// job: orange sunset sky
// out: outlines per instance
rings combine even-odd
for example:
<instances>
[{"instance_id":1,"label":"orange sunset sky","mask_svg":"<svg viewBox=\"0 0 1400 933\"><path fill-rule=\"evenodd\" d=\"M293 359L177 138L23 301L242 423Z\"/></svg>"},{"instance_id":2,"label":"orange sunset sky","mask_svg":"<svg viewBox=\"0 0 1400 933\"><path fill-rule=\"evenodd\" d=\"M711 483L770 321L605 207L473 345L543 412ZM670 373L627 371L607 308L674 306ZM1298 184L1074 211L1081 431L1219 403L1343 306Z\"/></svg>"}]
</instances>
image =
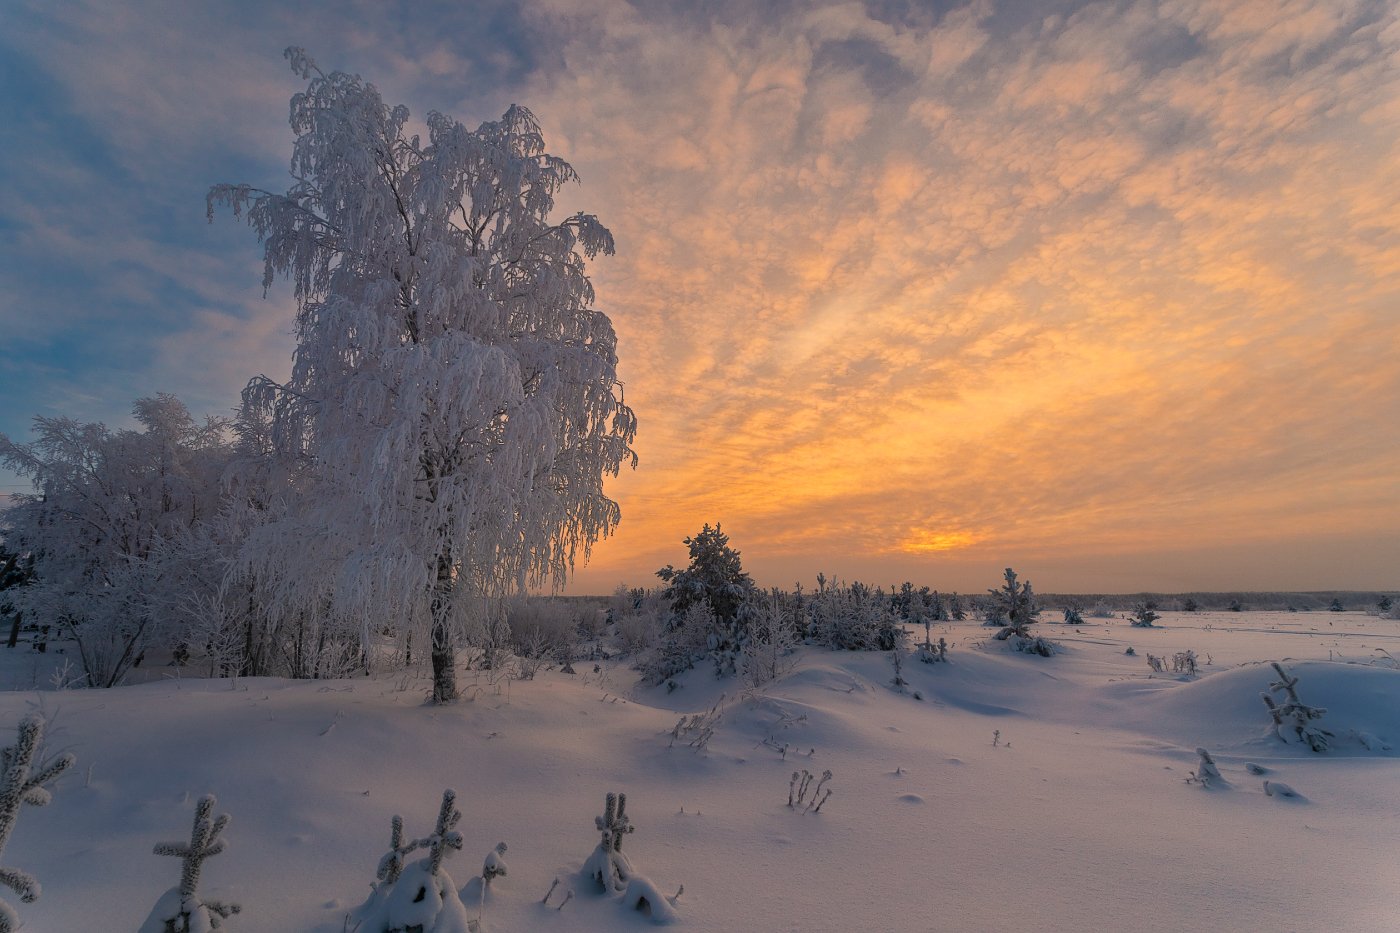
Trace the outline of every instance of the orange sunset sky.
<instances>
[{"instance_id":1,"label":"orange sunset sky","mask_svg":"<svg viewBox=\"0 0 1400 933\"><path fill-rule=\"evenodd\" d=\"M203 189L219 180L286 186L286 100L299 84L279 58L283 45L305 45L324 67L359 72L419 116L436 108L474 125L519 101L540 117L548 146L582 174L559 208L595 212L617 237L618 254L591 267L598 300L620 333L620 374L639 419L639 467L609 484L624 519L568 589L583 594L652 583L657 567L686 560L682 538L718 520L760 584L785 585L826 576L981 592L1010 564L1044 591L1400 588L1400 8L1366 0L1242 2L702 3L355 4L294 12L259 3L241 11L32 1L7 5L7 126L27 142L21 155L7 142L0 303L0 375L8 396L0 429L20 440L35 412L120 423L133 397L175 390L197 411L226 411L250 375L288 371L292 298L284 285L262 299L255 237L234 223L203 225Z\"/></svg>"}]
</instances>

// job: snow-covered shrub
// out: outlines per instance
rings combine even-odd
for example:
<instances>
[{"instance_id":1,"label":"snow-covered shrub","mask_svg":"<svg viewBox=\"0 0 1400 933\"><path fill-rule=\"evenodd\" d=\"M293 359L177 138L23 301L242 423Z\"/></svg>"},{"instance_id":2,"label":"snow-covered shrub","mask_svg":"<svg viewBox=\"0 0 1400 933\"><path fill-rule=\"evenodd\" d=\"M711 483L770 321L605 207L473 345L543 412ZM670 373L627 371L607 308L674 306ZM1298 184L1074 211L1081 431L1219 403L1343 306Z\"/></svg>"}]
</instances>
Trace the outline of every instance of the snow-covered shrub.
<instances>
[{"instance_id":1,"label":"snow-covered shrub","mask_svg":"<svg viewBox=\"0 0 1400 933\"><path fill-rule=\"evenodd\" d=\"M616 643L623 654L638 657L659 646L670 615L669 607L660 591L655 589L642 590L625 591L627 597L621 601L615 593L610 609Z\"/></svg>"},{"instance_id":2,"label":"snow-covered shrub","mask_svg":"<svg viewBox=\"0 0 1400 933\"><path fill-rule=\"evenodd\" d=\"M1063 608L1063 621L1067 624L1084 624L1082 608L1077 604L1072 604Z\"/></svg>"},{"instance_id":3,"label":"snow-covered shrub","mask_svg":"<svg viewBox=\"0 0 1400 933\"><path fill-rule=\"evenodd\" d=\"M74 764L73 754L64 753L36 766L35 759L40 752L45 722L40 714L30 714L21 720L15 745L0 750L0 855L2 855L15 826L22 805L46 806L53 796L46 786ZM0 883L14 891L24 903L33 903L40 895L40 885L34 877L19 869L0 867ZM0 900L0 933L12 933L19 928L20 920L12 907Z\"/></svg>"},{"instance_id":4,"label":"snow-covered shrub","mask_svg":"<svg viewBox=\"0 0 1400 933\"><path fill-rule=\"evenodd\" d=\"M1152 671L1159 673L1165 673L1165 665L1164 658L1149 653L1146 654L1146 659Z\"/></svg>"},{"instance_id":5,"label":"snow-covered shrub","mask_svg":"<svg viewBox=\"0 0 1400 933\"><path fill-rule=\"evenodd\" d=\"M35 417L36 441L19 445L0 433L0 464L33 482L33 494L15 494L1 517L7 548L33 556L33 583L11 592L10 599L27 616L55 621L62 634L75 640L88 685L105 688L119 684L148 646L166 642L164 605L186 582L164 575L151 561L158 542L178 536L218 513L223 500L219 477L230 456L225 422L217 418L198 423L174 395L137 399L131 411L143 430L110 431L104 424L82 424L67 418Z\"/></svg>"},{"instance_id":6,"label":"snow-covered shrub","mask_svg":"<svg viewBox=\"0 0 1400 933\"><path fill-rule=\"evenodd\" d=\"M1207 750L1202 747L1197 747L1196 751L1199 757L1198 767L1188 780L1193 780L1204 786L1210 786L1214 782L1223 782L1223 779L1213 758Z\"/></svg>"},{"instance_id":7,"label":"snow-covered shrub","mask_svg":"<svg viewBox=\"0 0 1400 933\"><path fill-rule=\"evenodd\" d=\"M678 674L693 668L698 660L702 659L710 649L711 638L715 625L713 613L708 604L698 603L689 606L683 615L670 617L657 645L640 659L638 666L642 673L642 682L653 685L665 683Z\"/></svg>"},{"instance_id":8,"label":"snow-covered shrub","mask_svg":"<svg viewBox=\"0 0 1400 933\"><path fill-rule=\"evenodd\" d=\"M828 583L819 575L819 587L807 603L808 618L807 637L813 643L838 650L889 651L894 648L902 631L902 621L890 600L881 590L856 582L847 587L837 582Z\"/></svg>"},{"instance_id":9,"label":"snow-covered shrub","mask_svg":"<svg viewBox=\"0 0 1400 933\"><path fill-rule=\"evenodd\" d=\"M482 875L483 883L488 886L496 877L505 877L508 873L508 867L504 858L508 848L505 842L499 842L483 861Z\"/></svg>"},{"instance_id":10,"label":"snow-covered shrub","mask_svg":"<svg viewBox=\"0 0 1400 933\"><path fill-rule=\"evenodd\" d=\"M1272 719L1272 732L1285 742L1289 741L1288 731L1298 741L1308 745L1313 752L1322 752L1327 750L1332 733L1313 724L1325 714L1326 709L1314 708L1302 703L1296 692L1297 678L1289 675L1279 662L1272 662L1272 666L1280 679L1270 684L1269 692L1261 693L1261 697L1268 708ZM1283 703L1276 703L1271 693L1283 694Z\"/></svg>"},{"instance_id":11,"label":"snow-covered shrub","mask_svg":"<svg viewBox=\"0 0 1400 933\"><path fill-rule=\"evenodd\" d=\"M1104 600L1099 599L1089 611L1089 615L1094 618L1114 618L1115 614L1115 609Z\"/></svg>"},{"instance_id":12,"label":"snow-covered shrub","mask_svg":"<svg viewBox=\"0 0 1400 933\"><path fill-rule=\"evenodd\" d=\"M650 880L640 875L633 875L628 881L622 897L623 906L649 916L654 923L663 924L671 923L677 919L676 904L684 889L683 884L675 895L667 896L662 894L658 887Z\"/></svg>"},{"instance_id":13,"label":"snow-covered shrub","mask_svg":"<svg viewBox=\"0 0 1400 933\"><path fill-rule=\"evenodd\" d=\"M404 840L402 819L397 815L392 819L391 850L381 859L370 897L355 913L357 933L469 933L470 922L467 910L461 902L455 883L441 864L448 853L464 848L462 835L454 829L461 816L455 805L455 792L449 788L444 793L434 832L425 838ZM428 856L410 863L404 857L418 850L426 850Z\"/></svg>"},{"instance_id":14,"label":"snow-covered shrub","mask_svg":"<svg viewBox=\"0 0 1400 933\"><path fill-rule=\"evenodd\" d=\"M800 812L818 812L832 794L832 790L825 786L833 777L831 770L824 770L819 779L805 768L791 774L787 806Z\"/></svg>"},{"instance_id":15,"label":"snow-covered shrub","mask_svg":"<svg viewBox=\"0 0 1400 933\"><path fill-rule=\"evenodd\" d=\"M1173 672L1195 676L1198 672L1198 660L1193 650L1189 649L1181 652L1176 652L1173 656Z\"/></svg>"},{"instance_id":16,"label":"snow-covered shrub","mask_svg":"<svg viewBox=\"0 0 1400 933\"><path fill-rule=\"evenodd\" d=\"M1194 613L1199 610L1199 604L1194 598L1188 597L1181 603L1181 609L1183 612Z\"/></svg>"},{"instance_id":17,"label":"snow-covered shrub","mask_svg":"<svg viewBox=\"0 0 1400 933\"><path fill-rule=\"evenodd\" d=\"M782 593L775 588L759 601L741 664L745 682L752 687L758 687L777 679L791 670L794 663L793 654L797 647L799 626L797 615L801 610L795 606L790 606Z\"/></svg>"},{"instance_id":18,"label":"snow-covered shrub","mask_svg":"<svg viewBox=\"0 0 1400 933\"><path fill-rule=\"evenodd\" d=\"M583 875L597 883L602 890L609 893L621 891L634 872L626 855L621 852L622 841L625 836L635 831L626 813L626 794L609 792L606 796L604 814L595 818L595 825L601 834L600 842L583 866Z\"/></svg>"},{"instance_id":19,"label":"snow-covered shrub","mask_svg":"<svg viewBox=\"0 0 1400 933\"><path fill-rule=\"evenodd\" d=\"M189 843L174 842L158 844L154 847L154 854L181 858L182 862L180 883L161 896L140 929L139 933L205 933L210 930L228 929L224 921L241 910L240 905L207 899L200 896L198 889L204 860L224 851L225 842L221 835L231 819L227 813L213 818L212 813L216 800L213 795L204 795L197 804Z\"/></svg>"},{"instance_id":20,"label":"snow-covered shrub","mask_svg":"<svg viewBox=\"0 0 1400 933\"><path fill-rule=\"evenodd\" d=\"M560 656L566 653L571 654L579 638L579 614L571 604L556 597L517 597L506 605L506 614L513 652L519 657L535 659Z\"/></svg>"},{"instance_id":21,"label":"snow-covered shrub","mask_svg":"<svg viewBox=\"0 0 1400 933\"><path fill-rule=\"evenodd\" d=\"M681 717L670 733L671 738L667 748L673 747L678 741L698 750L704 750L723 717L723 705L726 698L726 694L722 694L708 711Z\"/></svg>"},{"instance_id":22,"label":"snow-covered shrub","mask_svg":"<svg viewBox=\"0 0 1400 933\"><path fill-rule=\"evenodd\" d=\"M1153 627L1153 623L1161 617L1155 612L1156 604L1149 600L1143 600L1136 603L1133 608L1131 625L1135 627Z\"/></svg>"}]
</instances>

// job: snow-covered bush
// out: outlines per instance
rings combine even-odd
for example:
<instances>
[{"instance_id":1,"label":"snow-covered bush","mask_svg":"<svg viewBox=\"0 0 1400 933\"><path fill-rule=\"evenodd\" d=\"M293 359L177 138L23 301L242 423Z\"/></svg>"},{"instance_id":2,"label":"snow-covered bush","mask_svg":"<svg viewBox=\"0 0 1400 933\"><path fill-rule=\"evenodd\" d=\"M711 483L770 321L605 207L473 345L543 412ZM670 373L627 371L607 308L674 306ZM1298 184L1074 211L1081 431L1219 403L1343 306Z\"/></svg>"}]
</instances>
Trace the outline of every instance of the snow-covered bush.
<instances>
[{"instance_id":1,"label":"snow-covered bush","mask_svg":"<svg viewBox=\"0 0 1400 933\"><path fill-rule=\"evenodd\" d=\"M1149 600L1143 600L1135 603L1132 614L1132 627L1153 627L1153 623L1161 617L1155 612L1156 604Z\"/></svg>"},{"instance_id":2,"label":"snow-covered bush","mask_svg":"<svg viewBox=\"0 0 1400 933\"><path fill-rule=\"evenodd\" d=\"M657 645L643 655L638 664L642 674L642 682L653 685L668 682L676 675L692 668L710 650L711 636L715 627L713 612L707 603L692 604L681 616L670 615Z\"/></svg>"},{"instance_id":3,"label":"snow-covered bush","mask_svg":"<svg viewBox=\"0 0 1400 933\"><path fill-rule=\"evenodd\" d=\"M673 922L677 919L676 904L684 889L683 884L675 895L667 896L662 894L660 890L650 879L634 874L628 881L622 896L623 907L643 913L651 918L656 924L665 924Z\"/></svg>"},{"instance_id":4,"label":"snow-covered bush","mask_svg":"<svg viewBox=\"0 0 1400 933\"><path fill-rule=\"evenodd\" d=\"M488 853L483 862L482 875L483 883L488 886L496 877L505 877L508 873L508 867L504 858L508 848L505 842L500 842Z\"/></svg>"},{"instance_id":5,"label":"snow-covered bush","mask_svg":"<svg viewBox=\"0 0 1400 933\"><path fill-rule=\"evenodd\" d=\"M74 764L74 755L65 753L36 766L35 761L40 752L45 722L39 714L30 714L20 721L16 743L0 751L0 855L2 855L15 826L22 805L45 806L52 800L51 793L46 786ZM0 883L14 891L24 903L33 903L40 895L40 885L34 877L19 869L0 867ZM20 920L12 907L0 900L0 933L12 933L19 928Z\"/></svg>"},{"instance_id":6,"label":"snow-covered bush","mask_svg":"<svg viewBox=\"0 0 1400 933\"><path fill-rule=\"evenodd\" d=\"M1261 697L1268 708L1271 716L1273 733L1285 742L1290 740L1288 733L1315 752L1322 752L1327 750L1332 733L1315 725L1316 721L1321 719L1327 710L1308 706L1299 699L1296 690L1298 678L1288 674L1279 662L1272 662L1272 666L1280 679L1270 684L1269 692L1261 693ZM1277 704L1271 693L1283 694L1283 702Z\"/></svg>"},{"instance_id":7,"label":"snow-covered bush","mask_svg":"<svg viewBox=\"0 0 1400 933\"><path fill-rule=\"evenodd\" d=\"M788 807L802 812L818 812L832 794L832 790L826 786L833 776L829 769L824 771L819 779L807 769L792 772L789 786Z\"/></svg>"},{"instance_id":8,"label":"snow-covered bush","mask_svg":"<svg viewBox=\"0 0 1400 933\"><path fill-rule=\"evenodd\" d=\"M507 604L505 613L510 634L512 649L517 656L525 658L559 657L567 653L571 656L579 638L579 615L574 606L558 597L517 597Z\"/></svg>"},{"instance_id":9,"label":"snow-covered bush","mask_svg":"<svg viewBox=\"0 0 1400 933\"><path fill-rule=\"evenodd\" d=\"M1072 604L1063 608L1063 620L1065 624L1083 624L1084 622L1082 607L1077 604Z\"/></svg>"},{"instance_id":10,"label":"snow-covered bush","mask_svg":"<svg viewBox=\"0 0 1400 933\"><path fill-rule=\"evenodd\" d=\"M752 687L759 687L782 676L792 669L800 625L798 619L799 608L775 588L759 601L742 661L742 670L746 683Z\"/></svg>"},{"instance_id":11,"label":"snow-covered bush","mask_svg":"<svg viewBox=\"0 0 1400 933\"><path fill-rule=\"evenodd\" d=\"M1173 672L1195 676L1198 672L1198 660L1193 650L1188 650L1177 652L1173 655Z\"/></svg>"},{"instance_id":12,"label":"snow-covered bush","mask_svg":"<svg viewBox=\"0 0 1400 933\"><path fill-rule=\"evenodd\" d=\"M393 817L389 852L381 859L370 897L355 913L357 933L469 933L470 921L467 910L461 902L455 883L441 864L448 853L463 848L462 835L454 829L461 816L455 805L455 792L449 789L444 792L434 832L425 838L404 840L402 818ZM404 857L418 850L426 850L426 857L410 863Z\"/></svg>"},{"instance_id":13,"label":"snow-covered bush","mask_svg":"<svg viewBox=\"0 0 1400 933\"><path fill-rule=\"evenodd\" d=\"M30 617L55 620L62 634L75 640L88 685L106 688L120 683L150 644L166 644L167 604L187 583L163 573L152 558L159 541L174 539L217 514L223 501L219 479L230 454L225 421L214 418L199 424L173 395L136 400L132 412L142 430L111 431L103 424L82 424L67 418L34 418L35 441L21 445L0 434L0 464L33 482L34 494L16 494L0 515L0 531L10 549L31 555L34 562L32 584L11 592L10 601Z\"/></svg>"},{"instance_id":14,"label":"snow-covered bush","mask_svg":"<svg viewBox=\"0 0 1400 933\"><path fill-rule=\"evenodd\" d=\"M902 631L902 620L888 597L881 590L856 582L846 586L837 581L829 582L819 575L819 586L807 602L808 623L807 634L809 642L836 650L889 651L894 648Z\"/></svg>"},{"instance_id":15,"label":"snow-covered bush","mask_svg":"<svg viewBox=\"0 0 1400 933\"><path fill-rule=\"evenodd\" d=\"M594 881L605 892L611 893L621 891L634 872L627 857L621 850L622 841L625 836L635 831L626 813L626 793L611 793L606 794L604 814L595 818L595 825L601 834L600 842L583 866L583 875Z\"/></svg>"},{"instance_id":16,"label":"snow-covered bush","mask_svg":"<svg viewBox=\"0 0 1400 933\"><path fill-rule=\"evenodd\" d=\"M241 910L240 905L203 898L198 890L204 860L224 851L225 842L221 835L231 819L228 814L211 816L217 799L212 795L204 795L197 804L189 843L174 842L158 844L154 847L154 854L181 858L182 862L180 883L161 896L140 929L138 933L205 933L210 930L229 929L224 921Z\"/></svg>"},{"instance_id":17,"label":"snow-covered bush","mask_svg":"<svg viewBox=\"0 0 1400 933\"><path fill-rule=\"evenodd\" d=\"M1114 608L1102 599L1097 601L1089 611L1089 615L1094 618L1114 618L1115 614Z\"/></svg>"},{"instance_id":18,"label":"snow-covered bush","mask_svg":"<svg viewBox=\"0 0 1400 933\"><path fill-rule=\"evenodd\" d=\"M1202 747L1197 747L1196 752L1199 758L1197 769L1193 772L1188 780L1193 780L1207 787L1215 783L1222 783L1223 779L1213 758L1207 750Z\"/></svg>"},{"instance_id":19,"label":"snow-covered bush","mask_svg":"<svg viewBox=\"0 0 1400 933\"><path fill-rule=\"evenodd\" d=\"M669 607L659 589L623 590L625 597L614 594L609 610L613 625L614 638L619 649L626 655L638 657L658 646L670 615Z\"/></svg>"}]
</instances>

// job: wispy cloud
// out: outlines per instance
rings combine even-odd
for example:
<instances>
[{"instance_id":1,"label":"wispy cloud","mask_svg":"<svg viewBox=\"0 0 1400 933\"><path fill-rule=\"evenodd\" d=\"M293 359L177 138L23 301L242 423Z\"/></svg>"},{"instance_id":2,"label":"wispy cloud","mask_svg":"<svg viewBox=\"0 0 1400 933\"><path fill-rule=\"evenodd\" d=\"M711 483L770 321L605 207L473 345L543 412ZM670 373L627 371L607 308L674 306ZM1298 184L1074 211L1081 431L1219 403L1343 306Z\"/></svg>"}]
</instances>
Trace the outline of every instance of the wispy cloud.
<instances>
[{"instance_id":1,"label":"wispy cloud","mask_svg":"<svg viewBox=\"0 0 1400 933\"><path fill-rule=\"evenodd\" d=\"M260 303L251 238L239 229L161 228L161 218L218 179L276 182L287 149L283 102L293 86L275 59L281 44L308 44L325 66L363 72L393 99L479 121L517 100L537 111L551 148L573 161L585 179L560 208L595 210L617 235L619 254L593 267L600 303L618 325L627 396L640 415L642 468L612 484L625 518L574 588L599 591L684 557L679 539L719 519L762 580L784 582L822 570L884 582L907 577L969 590L1020 560L1042 588L1133 588L1214 579L1223 554L1235 554L1240 586L1379 585L1400 554L1400 375L1390 358L1400 342L1400 26L1393 5L1373 0L1049 4L944 4L890 14L878 5L791 3L778 14L743 4L643 4L538 0L523 7L446 4L400 14L373 4L295 16L268 5L252 18L188 7L162 19L149 6L36 8L17 42L63 93L55 102L88 142L65 150L65 131L48 126L33 162L49 199L22 196L6 218L25 229L26 258L64 257L102 281L36 284L58 307L48 321L2 305L3 319L35 347L61 333L110 334L144 306L152 308L120 367L197 388L204 372L227 393L285 349L286 299ZM0 354L0 366L56 366L78 387L89 378L38 352L27 362ZM34 277L16 261L5 282L34 290Z\"/></svg>"}]
</instances>

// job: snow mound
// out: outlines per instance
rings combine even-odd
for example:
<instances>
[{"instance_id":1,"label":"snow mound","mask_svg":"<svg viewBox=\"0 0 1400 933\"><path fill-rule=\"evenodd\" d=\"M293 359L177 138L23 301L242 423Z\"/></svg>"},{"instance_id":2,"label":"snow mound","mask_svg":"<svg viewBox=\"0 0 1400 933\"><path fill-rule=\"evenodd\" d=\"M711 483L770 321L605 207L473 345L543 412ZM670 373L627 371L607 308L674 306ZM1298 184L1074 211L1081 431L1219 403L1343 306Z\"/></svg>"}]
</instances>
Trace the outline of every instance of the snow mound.
<instances>
[{"instance_id":1,"label":"snow mound","mask_svg":"<svg viewBox=\"0 0 1400 933\"><path fill-rule=\"evenodd\" d=\"M1246 665L1140 696L1126 723L1149 733L1192 745L1203 744L1216 749L1265 748L1278 755L1310 756L1306 747L1281 742L1273 733L1271 721L1261 697L1278 678L1267 662ZM1327 710L1318 725L1336 736L1332 746L1347 753L1395 757L1400 746L1400 671L1371 665L1322 661L1283 663L1290 674L1298 678L1297 692L1305 703Z\"/></svg>"}]
</instances>

